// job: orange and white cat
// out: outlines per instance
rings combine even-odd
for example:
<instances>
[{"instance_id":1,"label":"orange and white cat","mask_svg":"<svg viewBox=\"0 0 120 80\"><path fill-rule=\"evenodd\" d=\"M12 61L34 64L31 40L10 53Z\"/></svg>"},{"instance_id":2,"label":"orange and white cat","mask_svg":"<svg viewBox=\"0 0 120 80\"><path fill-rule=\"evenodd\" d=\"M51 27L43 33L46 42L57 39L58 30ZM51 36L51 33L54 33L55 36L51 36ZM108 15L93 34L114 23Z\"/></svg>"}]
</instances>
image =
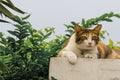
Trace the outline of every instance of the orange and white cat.
<instances>
[{"instance_id":1,"label":"orange and white cat","mask_svg":"<svg viewBox=\"0 0 120 80\"><path fill-rule=\"evenodd\" d=\"M70 63L75 64L77 60L78 57L85 58L92 58L97 59L95 58L106 59L120 59L120 50L112 49L110 48L102 42L99 38L99 36L102 25L98 24L94 29L90 29L82 28L78 25L73 26L76 28L74 28L75 32L65 43L65 45L63 49L58 53L58 57L67 57Z\"/></svg>"},{"instance_id":2,"label":"orange and white cat","mask_svg":"<svg viewBox=\"0 0 120 80\"><path fill-rule=\"evenodd\" d=\"M75 25L74 29L75 31L74 33L66 43L65 47L58 53L59 58L60 57L67 57L67 59L68 59L70 63L75 64L77 61L77 57L86 58L94 58L94 59L98 58L98 51L97 47L99 40L99 34L101 29L101 25L97 25L94 29L90 29L82 28L78 25Z\"/></svg>"}]
</instances>

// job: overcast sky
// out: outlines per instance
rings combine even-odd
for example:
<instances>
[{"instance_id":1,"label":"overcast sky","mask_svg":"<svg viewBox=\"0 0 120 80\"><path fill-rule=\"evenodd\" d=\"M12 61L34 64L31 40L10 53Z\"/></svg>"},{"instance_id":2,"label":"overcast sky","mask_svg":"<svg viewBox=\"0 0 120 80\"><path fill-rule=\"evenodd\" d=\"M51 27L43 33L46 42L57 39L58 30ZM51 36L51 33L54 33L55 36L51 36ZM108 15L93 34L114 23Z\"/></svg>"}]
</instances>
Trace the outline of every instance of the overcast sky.
<instances>
[{"instance_id":1,"label":"overcast sky","mask_svg":"<svg viewBox=\"0 0 120 80\"><path fill-rule=\"evenodd\" d=\"M56 27L56 34L64 34L65 32L65 26L62 24L70 24L71 21L80 22L82 18L88 19L91 18L97 17L107 12L111 12L111 11L115 13L120 13L120 0L12 0L16 6L25 11L31 14L31 16L29 20L34 27L34 28L39 29L49 26L54 27ZM110 33L110 36L107 38L112 38L115 42L120 40L120 19L114 18L114 22L110 23L106 22L102 22L103 28L101 29L106 30ZM10 29L10 27L8 27L5 25L1 25L0 30L0 31L4 31Z\"/></svg>"}]
</instances>

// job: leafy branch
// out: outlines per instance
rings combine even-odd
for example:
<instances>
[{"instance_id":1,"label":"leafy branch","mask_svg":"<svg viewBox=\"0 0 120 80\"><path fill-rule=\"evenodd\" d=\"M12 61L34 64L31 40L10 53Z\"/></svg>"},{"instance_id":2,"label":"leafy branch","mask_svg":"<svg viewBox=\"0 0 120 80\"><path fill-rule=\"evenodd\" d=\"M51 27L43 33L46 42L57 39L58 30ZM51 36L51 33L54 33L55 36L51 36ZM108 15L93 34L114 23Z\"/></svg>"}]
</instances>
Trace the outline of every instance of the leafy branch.
<instances>
[{"instance_id":1,"label":"leafy branch","mask_svg":"<svg viewBox=\"0 0 120 80\"><path fill-rule=\"evenodd\" d=\"M98 22L104 21L108 22L112 22L114 21L110 18L115 17L120 18L120 14L115 14L112 12L108 13L106 13L98 17L94 18L93 18L86 20L83 18L81 22L81 25L86 28L89 28L93 26L91 25L96 25L100 23Z\"/></svg>"},{"instance_id":2,"label":"leafy branch","mask_svg":"<svg viewBox=\"0 0 120 80\"><path fill-rule=\"evenodd\" d=\"M106 13L100 16L95 18L91 18L87 20L86 20L83 18L81 22L81 25L80 23L72 22L70 23L72 24L66 24L65 23L66 29L67 27L66 32L69 32L66 34L69 38L71 34L72 35L74 31L74 25L76 24L80 24L81 27L85 28L89 28L93 26L94 25L96 25L103 21L109 22L113 22L112 18L114 17L119 18L120 18L120 14L116 14L112 12L108 13ZM102 35L102 37L103 37L103 36Z\"/></svg>"}]
</instances>

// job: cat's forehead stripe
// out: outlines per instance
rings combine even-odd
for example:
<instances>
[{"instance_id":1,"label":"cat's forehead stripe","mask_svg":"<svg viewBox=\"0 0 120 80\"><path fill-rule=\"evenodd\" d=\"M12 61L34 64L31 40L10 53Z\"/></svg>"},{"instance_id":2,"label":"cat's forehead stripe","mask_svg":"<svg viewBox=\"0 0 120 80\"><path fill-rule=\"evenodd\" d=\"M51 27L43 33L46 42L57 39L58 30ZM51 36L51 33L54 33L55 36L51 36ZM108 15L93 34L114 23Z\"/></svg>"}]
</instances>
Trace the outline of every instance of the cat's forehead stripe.
<instances>
[{"instance_id":1,"label":"cat's forehead stripe","mask_svg":"<svg viewBox=\"0 0 120 80\"><path fill-rule=\"evenodd\" d=\"M87 35L85 36L90 35L96 35L98 34L94 31L90 29L84 29L81 33L81 35Z\"/></svg>"},{"instance_id":2,"label":"cat's forehead stripe","mask_svg":"<svg viewBox=\"0 0 120 80\"><path fill-rule=\"evenodd\" d=\"M88 32L90 33L83 33L82 36L95 36L96 34L92 32Z\"/></svg>"}]
</instances>

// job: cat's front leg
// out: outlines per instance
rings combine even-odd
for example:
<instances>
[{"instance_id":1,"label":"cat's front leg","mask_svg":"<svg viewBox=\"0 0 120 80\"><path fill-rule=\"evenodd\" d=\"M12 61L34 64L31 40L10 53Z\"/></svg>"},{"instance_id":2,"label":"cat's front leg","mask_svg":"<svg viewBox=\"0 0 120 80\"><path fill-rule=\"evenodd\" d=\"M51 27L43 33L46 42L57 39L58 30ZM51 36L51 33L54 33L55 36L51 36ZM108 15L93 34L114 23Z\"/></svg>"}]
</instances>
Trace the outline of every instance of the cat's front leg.
<instances>
[{"instance_id":1,"label":"cat's front leg","mask_svg":"<svg viewBox=\"0 0 120 80\"><path fill-rule=\"evenodd\" d=\"M76 54L71 51L63 51L62 53L62 57L67 57L68 61L72 64L75 64L77 62L77 58Z\"/></svg>"}]
</instances>

